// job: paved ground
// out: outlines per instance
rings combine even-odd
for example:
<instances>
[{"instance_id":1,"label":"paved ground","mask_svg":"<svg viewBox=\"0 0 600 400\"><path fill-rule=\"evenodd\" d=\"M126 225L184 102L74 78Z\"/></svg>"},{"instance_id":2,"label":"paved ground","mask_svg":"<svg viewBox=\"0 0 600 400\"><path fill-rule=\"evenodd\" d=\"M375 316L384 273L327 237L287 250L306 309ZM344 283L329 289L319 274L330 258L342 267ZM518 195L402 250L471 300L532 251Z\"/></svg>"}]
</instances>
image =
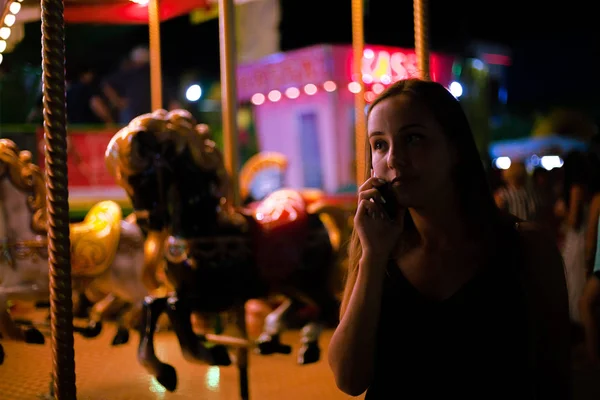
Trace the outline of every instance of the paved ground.
<instances>
[{"instance_id":1,"label":"paved ground","mask_svg":"<svg viewBox=\"0 0 600 400\"><path fill-rule=\"evenodd\" d=\"M165 400L188 399L215 400L238 400L238 378L237 369L230 367L223 368L189 364L182 358L174 334L166 332L157 336L157 353L160 358L171 364L177 369L179 380L178 390L174 393L166 393L137 363L135 355L137 335L133 336L135 342L119 348L110 348L110 341L115 331L110 325L98 339L88 340L76 336L75 342L78 400ZM294 355L286 356L280 355L264 357L252 355L250 362L250 381L251 399L269 400L346 399L350 398L338 392L325 360L311 366L296 366ZM23 400L38 399L39 395L47 392L51 367L49 343L42 347L3 341L6 354L5 364L0 367L0 400ZM289 332L284 336L284 340L297 346L299 337L297 332ZM331 331L324 334L324 348L331 335Z\"/></svg>"}]
</instances>

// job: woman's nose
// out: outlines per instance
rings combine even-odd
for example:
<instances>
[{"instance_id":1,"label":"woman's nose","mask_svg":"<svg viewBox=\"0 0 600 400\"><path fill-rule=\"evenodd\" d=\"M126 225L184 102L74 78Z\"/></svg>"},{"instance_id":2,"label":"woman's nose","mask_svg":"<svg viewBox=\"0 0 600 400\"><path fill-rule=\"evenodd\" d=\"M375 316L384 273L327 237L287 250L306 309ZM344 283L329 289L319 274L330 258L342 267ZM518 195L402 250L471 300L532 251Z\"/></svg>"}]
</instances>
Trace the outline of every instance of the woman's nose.
<instances>
[{"instance_id":1,"label":"woman's nose","mask_svg":"<svg viewBox=\"0 0 600 400\"><path fill-rule=\"evenodd\" d=\"M395 169L406 166L408 162L408 155L405 146L397 145L391 147L388 153L388 159L387 157L388 164L389 169Z\"/></svg>"}]
</instances>

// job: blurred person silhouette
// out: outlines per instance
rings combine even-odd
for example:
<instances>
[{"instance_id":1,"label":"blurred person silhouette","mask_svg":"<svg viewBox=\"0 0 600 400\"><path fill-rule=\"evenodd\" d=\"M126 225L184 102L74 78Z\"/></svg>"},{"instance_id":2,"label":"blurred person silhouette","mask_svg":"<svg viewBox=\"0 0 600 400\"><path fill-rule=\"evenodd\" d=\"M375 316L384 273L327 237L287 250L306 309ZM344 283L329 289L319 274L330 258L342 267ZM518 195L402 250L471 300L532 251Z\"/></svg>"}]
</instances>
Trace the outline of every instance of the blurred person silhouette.
<instances>
[{"instance_id":1,"label":"blurred person silhouette","mask_svg":"<svg viewBox=\"0 0 600 400\"><path fill-rule=\"evenodd\" d=\"M134 48L131 52L129 64L122 64L121 69L106 79L103 84L103 91L113 107L118 110L119 115L118 122L121 124L128 124L131 120L140 115L147 113L152 112L151 99L150 60L150 54L147 47L142 46ZM176 100L172 86L164 75L163 77L163 104L165 104L167 109L171 109L180 108L180 104Z\"/></svg>"},{"instance_id":2,"label":"blurred person silhouette","mask_svg":"<svg viewBox=\"0 0 600 400\"><path fill-rule=\"evenodd\" d=\"M527 171L524 163L520 162L513 162L510 167L502 172L502 179L505 185L497 190L494 195L497 206L501 209L525 221L537 221L540 204L540 200L535 192L527 184Z\"/></svg>"},{"instance_id":3,"label":"blurred person silhouette","mask_svg":"<svg viewBox=\"0 0 600 400\"><path fill-rule=\"evenodd\" d=\"M596 135L591 141L589 151L590 185L590 191L593 195L590 206L585 242L586 282L579 303L579 308L585 343L585 347L588 361L594 366L600 367L600 269L600 185L600 136Z\"/></svg>"},{"instance_id":4,"label":"blurred person silhouette","mask_svg":"<svg viewBox=\"0 0 600 400\"><path fill-rule=\"evenodd\" d=\"M525 399L570 398L570 337L567 294L560 254L553 241L533 225L505 214L495 205L468 121L458 101L439 83L411 79L396 82L376 98L369 108L365 180L359 189L359 201L349 253L349 272L340 312L340 322L330 342L329 362L339 389L355 397L367 390L366 400L398 398Z\"/></svg>"},{"instance_id":5,"label":"blurred person silhouette","mask_svg":"<svg viewBox=\"0 0 600 400\"><path fill-rule=\"evenodd\" d=\"M565 156L563 168L564 172L563 195L562 201L564 205L563 226L564 236L562 254L564 261L570 307L570 314L572 322L578 326L581 321L579 311L579 301L582 294L586 278L586 254L585 247L592 194L589 158L584 152L574 151Z\"/></svg>"},{"instance_id":6,"label":"blurred person silhouette","mask_svg":"<svg viewBox=\"0 0 600 400\"><path fill-rule=\"evenodd\" d=\"M67 121L71 124L96 124L101 123L112 124L114 121L110 109L107 104L95 82L95 72L91 67L85 66L80 68L75 79L68 85L66 97L68 106L67 111Z\"/></svg>"}]
</instances>

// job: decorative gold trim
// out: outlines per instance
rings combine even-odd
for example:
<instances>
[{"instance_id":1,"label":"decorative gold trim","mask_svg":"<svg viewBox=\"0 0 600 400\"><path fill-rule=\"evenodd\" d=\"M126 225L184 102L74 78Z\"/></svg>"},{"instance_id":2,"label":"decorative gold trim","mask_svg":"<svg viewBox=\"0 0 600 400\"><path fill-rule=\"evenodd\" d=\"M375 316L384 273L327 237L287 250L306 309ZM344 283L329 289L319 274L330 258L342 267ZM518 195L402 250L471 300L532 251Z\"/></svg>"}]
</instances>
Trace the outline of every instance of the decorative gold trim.
<instances>
[{"instance_id":1,"label":"decorative gold trim","mask_svg":"<svg viewBox=\"0 0 600 400\"><path fill-rule=\"evenodd\" d=\"M32 163L32 155L28 150L20 151L17 145L12 141L8 139L0 139L0 178L7 174L11 182L15 187L28 195L27 199L27 203L32 215L31 228L36 233L46 235L48 223L46 205L46 191L44 174L41 171L38 166Z\"/></svg>"},{"instance_id":2,"label":"decorative gold trim","mask_svg":"<svg viewBox=\"0 0 600 400\"><path fill-rule=\"evenodd\" d=\"M122 219L122 212L119 205L112 201L102 201L93 206L81 223L71 224L71 267L73 276L96 276L106 271L112 264L116 255L120 238L120 223Z\"/></svg>"},{"instance_id":3,"label":"decorative gold trim","mask_svg":"<svg viewBox=\"0 0 600 400\"><path fill-rule=\"evenodd\" d=\"M4 241L4 247L8 255L9 264L14 267L14 260L48 260L48 242L46 237L40 237L34 240L14 241ZM10 258L14 254L14 259Z\"/></svg>"},{"instance_id":4,"label":"decorative gold trim","mask_svg":"<svg viewBox=\"0 0 600 400\"><path fill-rule=\"evenodd\" d=\"M265 169L274 167L280 169L284 173L286 172L288 164L287 158L284 154L276 152L260 152L247 160L240 171L239 177L240 181L240 195L242 199L246 198L249 194L250 190L250 186L257 173Z\"/></svg>"}]
</instances>

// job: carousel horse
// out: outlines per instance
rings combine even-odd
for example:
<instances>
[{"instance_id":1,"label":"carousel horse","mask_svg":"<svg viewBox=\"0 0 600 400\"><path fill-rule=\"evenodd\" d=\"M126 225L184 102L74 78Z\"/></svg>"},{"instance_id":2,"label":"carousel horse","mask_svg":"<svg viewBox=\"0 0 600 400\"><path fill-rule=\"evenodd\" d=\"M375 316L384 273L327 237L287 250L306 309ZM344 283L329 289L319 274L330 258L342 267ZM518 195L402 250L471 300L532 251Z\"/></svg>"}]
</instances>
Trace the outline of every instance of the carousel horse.
<instances>
[{"instance_id":1,"label":"carousel horse","mask_svg":"<svg viewBox=\"0 0 600 400\"><path fill-rule=\"evenodd\" d=\"M208 342L206 337L194 334L190 322L191 312L209 313L222 312L243 305L248 299L263 298L273 293L282 294L288 299L266 318L264 330L256 345L261 354L290 353L292 347L279 342L286 315L298 305L310 304L314 311L301 332L301 344L297 360L300 364L314 363L320 359L319 339L322 321L337 314L339 302L330 286L331 277L339 278L334 262L335 251L330 234L315 209L309 214L306 202L301 193L293 190L278 190L251 207L235 210L227 200L228 180L221 154L205 128L196 124L190 113L180 110L167 113L162 110L138 118L116 135L130 146L120 158L119 183L137 195L154 196L153 200L162 213L150 214L150 224L154 215L158 215L158 226L166 224L170 233L165 246L166 274L175 291L167 297L149 296L144 300L143 327L137 359L168 391L175 391L177 379L175 369L157 358L154 347L154 332L157 319L164 311L169 316L185 358L190 361L219 365L231 365L229 354L224 346Z\"/></svg>"},{"instance_id":2,"label":"carousel horse","mask_svg":"<svg viewBox=\"0 0 600 400\"><path fill-rule=\"evenodd\" d=\"M37 166L31 162L31 154L27 151L20 151L14 143L7 139L0 139L0 331L4 338L40 344L44 344L44 337L38 329L30 327L25 331L15 324L7 310L7 301L47 301L49 294L47 220L45 183L43 174ZM103 201L93 206L82 223L71 224L71 261L74 290L82 291L92 287L107 294L106 298L94 305L88 325L84 327L76 327L75 331L86 337L95 337L100 333L102 313L116 300L125 301L133 305L127 314L130 318L139 313L143 299L148 293L142 282L142 274L144 237L138 225L123 219L120 207L112 201ZM127 339L128 331L125 326L120 326L112 344L124 343Z\"/></svg>"}]
</instances>

